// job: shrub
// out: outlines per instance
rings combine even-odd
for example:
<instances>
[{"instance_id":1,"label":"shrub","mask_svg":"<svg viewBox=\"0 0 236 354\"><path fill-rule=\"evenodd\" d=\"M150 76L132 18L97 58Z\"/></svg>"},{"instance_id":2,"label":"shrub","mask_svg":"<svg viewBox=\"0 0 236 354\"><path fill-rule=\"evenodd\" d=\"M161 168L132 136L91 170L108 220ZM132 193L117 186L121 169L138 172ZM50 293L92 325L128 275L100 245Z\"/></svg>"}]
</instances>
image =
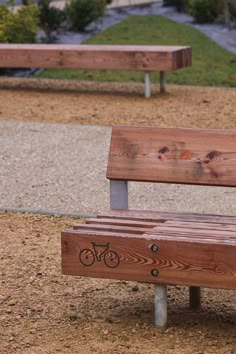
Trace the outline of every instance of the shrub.
<instances>
[{"instance_id":1,"label":"shrub","mask_svg":"<svg viewBox=\"0 0 236 354\"><path fill-rule=\"evenodd\" d=\"M44 31L46 35L47 41L50 41L51 33L59 28L62 24L65 19L65 12L62 10L52 6L51 5L52 0L39 0L38 5L39 9L40 25L41 27Z\"/></svg>"},{"instance_id":2,"label":"shrub","mask_svg":"<svg viewBox=\"0 0 236 354\"><path fill-rule=\"evenodd\" d=\"M106 0L70 0L70 2L66 4L65 10L72 28L72 29L77 30L79 31L84 29L88 24L102 16L104 14L106 5Z\"/></svg>"},{"instance_id":3,"label":"shrub","mask_svg":"<svg viewBox=\"0 0 236 354\"><path fill-rule=\"evenodd\" d=\"M10 11L4 6L0 6L0 42L17 43L32 43L36 42L36 37L38 29L39 15L37 5L30 5L21 7L14 13Z\"/></svg>"},{"instance_id":4,"label":"shrub","mask_svg":"<svg viewBox=\"0 0 236 354\"><path fill-rule=\"evenodd\" d=\"M164 6L174 6L179 12L186 11L188 7L188 0L164 0L163 3Z\"/></svg>"},{"instance_id":5,"label":"shrub","mask_svg":"<svg viewBox=\"0 0 236 354\"><path fill-rule=\"evenodd\" d=\"M190 0L189 3L189 11L190 13L196 21L196 22L201 23L213 22L217 17L219 13L219 5L217 1L213 0Z\"/></svg>"},{"instance_id":6,"label":"shrub","mask_svg":"<svg viewBox=\"0 0 236 354\"><path fill-rule=\"evenodd\" d=\"M236 1L231 1L229 4L229 9L231 20L234 22L236 22Z\"/></svg>"}]
</instances>

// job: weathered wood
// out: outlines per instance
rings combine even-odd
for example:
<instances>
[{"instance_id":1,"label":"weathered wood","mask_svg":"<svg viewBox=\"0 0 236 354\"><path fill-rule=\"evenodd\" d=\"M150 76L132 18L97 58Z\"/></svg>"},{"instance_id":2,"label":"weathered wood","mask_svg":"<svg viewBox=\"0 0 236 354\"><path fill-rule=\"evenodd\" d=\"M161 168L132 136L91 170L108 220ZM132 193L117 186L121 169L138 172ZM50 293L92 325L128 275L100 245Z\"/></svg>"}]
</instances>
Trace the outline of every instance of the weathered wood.
<instances>
[{"instance_id":1,"label":"weathered wood","mask_svg":"<svg viewBox=\"0 0 236 354\"><path fill-rule=\"evenodd\" d=\"M97 224L93 223L95 224L86 224L76 225L72 228L75 230L84 230L85 232L88 231L108 231L126 234L135 234L137 235L145 233L147 230L147 228L139 227L122 226L102 224Z\"/></svg>"},{"instance_id":2,"label":"weathered wood","mask_svg":"<svg viewBox=\"0 0 236 354\"><path fill-rule=\"evenodd\" d=\"M218 130L196 129L167 129L135 127L124 127L113 127L107 171L107 178L112 179L135 181L176 183L208 185L229 186L236 186L236 130Z\"/></svg>"},{"instance_id":3,"label":"weathered wood","mask_svg":"<svg viewBox=\"0 0 236 354\"><path fill-rule=\"evenodd\" d=\"M85 220L85 222L88 224L99 224L106 225L106 224L110 225L138 227L149 228L156 226L157 222L151 222L139 221L127 220L115 218L116 219L108 218L90 218ZM157 223L164 222L164 221L165 220L161 219ZM79 228L81 224L77 225L76 224L77 228Z\"/></svg>"},{"instance_id":4,"label":"weathered wood","mask_svg":"<svg viewBox=\"0 0 236 354\"><path fill-rule=\"evenodd\" d=\"M184 222L188 221L189 222L198 222L196 223L203 222L212 223L231 224L236 225L236 216L217 215L211 214L201 214L186 212L175 212L157 211L137 210L131 209L133 210L110 210L102 213L98 213L97 218L111 218L113 219L117 218L121 220L126 220L150 222L157 222L161 220L170 221L176 221L176 220Z\"/></svg>"},{"instance_id":5,"label":"weathered wood","mask_svg":"<svg viewBox=\"0 0 236 354\"><path fill-rule=\"evenodd\" d=\"M133 234L101 231L95 230L79 230L65 231L62 235L62 270L64 274L88 276L93 277L119 279L155 283L175 284L191 286L200 286L227 289L236 289L236 242L229 242L218 241L215 237L214 242L208 242L209 236L201 239L195 238L192 239L184 238L177 233L170 236L167 231L165 235L159 235L159 226L151 232L137 235ZM104 248L104 245L109 245L108 253L102 257L99 262L96 258L93 243L97 245L98 251L98 256ZM87 265L81 262L81 254L87 257ZM111 265L107 266L106 262Z\"/></svg>"},{"instance_id":6,"label":"weathered wood","mask_svg":"<svg viewBox=\"0 0 236 354\"><path fill-rule=\"evenodd\" d=\"M19 68L23 67L44 68L70 68L93 69L127 70L142 71L170 71L179 69L187 66L191 66L191 48L187 46L156 46L142 45L138 46L132 45L73 45L51 44L0 44L0 67L15 67Z\"/></svg>"},{"instance_id":7,"label":"weathered wood","mask_svg":"<svg viewBox=\"0 0 236 354\"><path fill-rule=\"evenodd\" d=\"M162 182L236 187L236 131L189 129L171 129L114 127L112 135L107 173L111 183L111 211L98 214L98 218L87 220L85 226L75 226L76 230L66 231L62 234L62 272L66 274L155 283L155 324L160 327L165 327L167 323L167 305L166 284L178 284L190 287L190 308L200 308L200 287L227 289L236 289L236 216L175 212L135 210L128 210L128 181Z\"/></svg>"}]
</instances>

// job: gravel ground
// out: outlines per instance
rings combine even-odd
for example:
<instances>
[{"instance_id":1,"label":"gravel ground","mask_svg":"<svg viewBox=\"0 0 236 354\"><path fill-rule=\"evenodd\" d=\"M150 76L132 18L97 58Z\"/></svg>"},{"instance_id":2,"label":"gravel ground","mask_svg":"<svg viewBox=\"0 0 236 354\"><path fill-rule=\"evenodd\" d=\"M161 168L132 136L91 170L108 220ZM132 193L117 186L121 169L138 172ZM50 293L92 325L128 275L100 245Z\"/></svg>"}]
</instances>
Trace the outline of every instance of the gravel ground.
<instances>
[{"instance_id":1,"label":"gravel ground","mask_svg":"<svg viewBox=\"0 0 236 354\"><path fill-rule=\"evenodd\" d=\"M60 232L79 221L62 218L48 217L36 215L0 213L0 238L1 242L0 259L0 354L150 354L236 354L236 306L235 291L202 289L202 311L191 311L188 307L188 290L184 287L168 287L169 327L164 333L153 326L153 285L121 281L62 276L60 269Z\"/></svg>"}]
</instances>

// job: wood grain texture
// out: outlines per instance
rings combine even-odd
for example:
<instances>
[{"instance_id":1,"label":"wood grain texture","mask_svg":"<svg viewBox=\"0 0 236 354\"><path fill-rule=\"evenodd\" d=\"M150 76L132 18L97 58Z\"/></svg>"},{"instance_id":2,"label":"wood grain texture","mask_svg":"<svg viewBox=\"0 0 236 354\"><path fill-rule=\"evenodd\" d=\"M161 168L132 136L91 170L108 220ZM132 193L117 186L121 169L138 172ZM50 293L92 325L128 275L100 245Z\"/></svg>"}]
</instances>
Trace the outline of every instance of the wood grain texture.
<instances>
[{"instance_id":1,"label":"wood grain texture","mask_svg":"<svg viewBox=\"0 0 236 354\"><path fill-rule=\"evenodd\" d=\"M183 231L169 234L168 228L160 233L159 228L165 228L164 224L160 224L152 232L150 228L148 233L138 234L117 233L116 231L88 230L70 230L62 233L62 270L63 274L103 278L120 279L154 283L177 284L189 286L198 286L228 289L236 289L236 242L232 243L228 240L218 239L217 235L203 234L185 238ZM153 251L152 245L157 245L157 250ZM186 235L193 231L185 229ZM214 242L209 242L210 238Z\"/></svg>"},{"instance_id":2,"label":"wood grain texture","mask_svg":"<svg viewBox=\"0 0 236 354\"><path fill-rule=\"evenodd\" d=\"M158 211L136 210L133 209L129 210L110 210L102 213L98 213L97 218L109 218L123 220L129 220L143 222L159 222L157 221L162 220L168 221L172 220L176 221L177 220L185 222L186 221L196 223L202 222L222 224L231 224L236 225L236 216L217 215L211 214L204 214L185 212L174 212Z\"/></svg>"},{"instance_id":3,"label":"wood grain texture","mask_svg":"<svg viewBox=\"0 0 236 354\"><path fill-rule=\"evenodd\" d=\"M225 186L236 186L236 130L182 129L163 129L152 127L118 127L113 127L107 171L107 179L113 179L135 181L158 182L190 184Z\"/></svg>"},{"instance_id":4,"label":"wood grain texture","mask_svg":"<svg viewBox=\"0 0 236 354\"><path fill-rule=\"evenodd\" d=\"M140 46L124 45L69 45L47 44L0 44L0 67L13 67L22 68L26 67L41 68L70 68L93 69L128 70L141 71L170 71L182 68L187 66L191 66L191 47L185 46L152 46L144 45Z\"/></svg>"}]
</instances>

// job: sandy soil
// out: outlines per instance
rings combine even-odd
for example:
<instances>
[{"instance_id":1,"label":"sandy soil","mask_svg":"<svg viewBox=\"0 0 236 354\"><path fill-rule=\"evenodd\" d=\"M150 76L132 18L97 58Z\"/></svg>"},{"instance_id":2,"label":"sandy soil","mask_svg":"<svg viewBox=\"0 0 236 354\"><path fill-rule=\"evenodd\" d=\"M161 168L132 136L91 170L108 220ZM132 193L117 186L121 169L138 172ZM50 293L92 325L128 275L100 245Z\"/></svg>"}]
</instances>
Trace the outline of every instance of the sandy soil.
<instances>
[{"instance_id":1,"label":"sandy soil","mask_svg":"<svg viewBox=\"0 0 236 354\"><path fill-rule=\"evenodd\" d=\"M33 353L63 353L150 354L154 353L207 354L213 353L232 354L236 353L236 291L203 289L203 303L201 311L196 312L188 310L188 290L183 287L170 287L168 299L169 305L169 327L164 333L153 326L153 289L152 285L118 281L62 276L60 268L60 232L80 221L68 218L23 214L0 213L0 353ZM147 100L142 97L143 85L95 84L40 82L41 90L36 89L36 81L11 80L1 80L0 119L10 119L64 123L93 124L137 124L169 126L232 128L236 129L235 111L236 89L195 88L170 86L166 95L156 95L158 88L154 88L155 96Z\"/></svg>"},{"instance_id":2,"label":"sandy soil","mask_svg":"<svg viewBox=\"0 0 236 354\"><path fill-rule=\"evenodd\" d=\"M0 79L0 119L9 119L35 121L40 122L47 121L61 123L104 125L126 124L143 125L154 125L164 127L202 127L236 129L236 115L235 111L236 89L220 88L205 88L182 86L167 86L167 93L163 95L158 94L158 86L153 84L153 96L149 99L145 99L143 93L144 85L140 84L100 83L86 82L27 79Z\"/></svg>"}]
</instances>

